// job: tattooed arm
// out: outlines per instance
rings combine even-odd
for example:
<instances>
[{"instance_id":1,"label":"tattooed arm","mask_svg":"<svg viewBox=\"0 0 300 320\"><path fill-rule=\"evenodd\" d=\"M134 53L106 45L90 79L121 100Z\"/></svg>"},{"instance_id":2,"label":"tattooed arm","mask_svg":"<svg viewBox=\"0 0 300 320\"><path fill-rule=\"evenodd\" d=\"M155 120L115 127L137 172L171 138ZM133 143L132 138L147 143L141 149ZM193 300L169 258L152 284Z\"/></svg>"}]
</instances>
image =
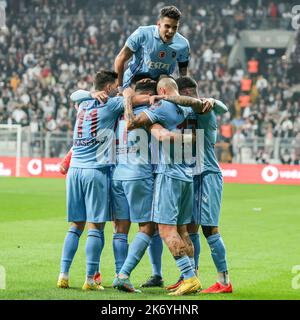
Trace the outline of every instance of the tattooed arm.
<instances>
[{"instance_id":1,"label":"tattooed arm","mask_svg":"<svg viewBox=\"0 0 300 320\"><path fill-rule=\"evenodd\" d=\"M199 99L187 96L166 96L164 99L171 102L182 106L186 106L190 107L197 113L206 113L212 110L212 109L214 105L215 101L213 98L205 99Z\"/></svg>"},{"instance_id":2,"label":"tattooed arm","mask_svg":"<svg viewBox=\"0 0 300 320\"><path fill-rule=\"evenodd\" d=\"M151 96L145 95L134 95L134 91L130 88L126 88L123 93L124 99L124 116L125 120L127 123L127 129L130 130L144 126L147 127L152 124L148 116L143 112L136 116L133 112L133 106L136 105L142 105L149 104L149 97Z\"/></svg>"},{"instance_id":3,"label":"tattooed arm","mask_svg":"<svg viewBox=\"0 0 300 320\"><path fill-rule=\"evenodd\" d=\"M204 98L200 99L187 96L165 96L164 99L166 100L182 106L186 106L191 107L194 111L194 112L202 114L207 113L213 110L218 114L223 114L227 112L228 112L228 108L222 101L212 98ZM155 101L155 97L151 99Z\"/></svg>"}]
</instances>

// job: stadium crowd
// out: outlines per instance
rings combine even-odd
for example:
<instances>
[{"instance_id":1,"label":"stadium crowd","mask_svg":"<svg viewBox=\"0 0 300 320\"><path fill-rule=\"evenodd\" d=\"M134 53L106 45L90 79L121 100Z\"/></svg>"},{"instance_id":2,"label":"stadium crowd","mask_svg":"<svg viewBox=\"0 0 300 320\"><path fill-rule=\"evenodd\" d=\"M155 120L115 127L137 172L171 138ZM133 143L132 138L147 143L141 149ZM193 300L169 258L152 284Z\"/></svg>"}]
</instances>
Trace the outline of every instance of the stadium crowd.
<instances>
[{"instance_id":1,"label":"stadium crowd","mask_svg":"<svg viewBox=\"0 0 300 320\"><path fill-rule=\"evenodd\" d=\"M125 2L112 0L108 2L75 0L66 1L18 1L12 0L7 7L7 27L0 30L0 124L15 123L30 127L32 133L49 131L71 133L75 118L75 110L69 99L70 93L77 89L90 89L92 84L92 75L100 68L111 68L116 55L125 42L127 37L140 25L155 24L157 12L167 3L156 1L143 1L129 0ZM238 64L228 69L228 56L242 29L255 29L261 27L264 21L271 21L275 27L291 29L291 6L282 1L257 1L249 2L240 0L224 1L203 1L200 6L196 0L182 1L171 1L183 11L183 19L179 31L190 40L192 55L188 71L198 82L201 96L219 98L230 107L230 114L220 120L219 145L220 149L229 151L220 153L219 158L224 161L236 161L240 143L248 139L264 138L264 148L258 150L254 156L258 162L267 162L272 155L275 137L293 138L297 145L300 139L300 107L299 103L300 65L300 32L297 33L297 44L289 59L267 57L259 48L249 60L247 72ZM300 163L300 149L295 148L294 154L286 154L284 150L280 156L282 163Z\"/></svg>"}]
</instances>

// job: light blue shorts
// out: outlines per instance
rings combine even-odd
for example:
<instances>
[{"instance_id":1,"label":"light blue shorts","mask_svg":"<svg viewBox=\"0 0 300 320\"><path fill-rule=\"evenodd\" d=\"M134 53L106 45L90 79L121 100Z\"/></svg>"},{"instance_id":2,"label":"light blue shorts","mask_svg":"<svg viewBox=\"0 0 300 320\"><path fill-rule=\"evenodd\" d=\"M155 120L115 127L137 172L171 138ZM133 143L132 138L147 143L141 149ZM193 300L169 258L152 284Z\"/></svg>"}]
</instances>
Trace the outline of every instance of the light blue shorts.
<instances>
[{"instance_id":1,"label":"light blue shorts","mask_svg":"<svg viewBox=\"0 0 300 320\"><path fill-rule=\"evenodd\" d=\"M177 179L172 178L163 174L157 174L155 181L154 188L154 194L152 212L152 220L157 223L161 224L176 225L182 225L189 224L192 219L193 193L193 182L187 182Z\"/></svg>"},{"instance_id":2,"label":"light blue shorts","mask_svg":"<svg viewBox=\"0 0 300 320\"><path fill-rule=\"evenodd\" d=\"M197 176L194 176L194 195L193 218L193 222L205 226L219 226L219 219L221 206L222 194L223 181L222 174L220 173L207 172Z\"/></svg>"},{"instance_id":3,"label":"light blue shorts","mask_svg":"<svg viewBox=\"0 0 300 320\"><path fill-rule=\"evenodd\" d=\"M73 168L71 167L68 172L66 181L67 189L67 216L68 222L77 222L84 221L94 223L102 223L111 220L109 206L109 168L97 169L91 169Z\"/></svg>"},{"instance_id":4,"label":"light blue shorts","mask_svg":"<svg viewBox=\"0 0 300 320\"><path fill-rule=\"evenodd\" d=\"M128 181L112 180L112 197L113 219L116 220L128 220L135 223L140 223L147 222L151 221L151 213L153 194L153 186L154 182L153 178L149 178L145 179L133 180Z\"/></svg>"}]
</instances>

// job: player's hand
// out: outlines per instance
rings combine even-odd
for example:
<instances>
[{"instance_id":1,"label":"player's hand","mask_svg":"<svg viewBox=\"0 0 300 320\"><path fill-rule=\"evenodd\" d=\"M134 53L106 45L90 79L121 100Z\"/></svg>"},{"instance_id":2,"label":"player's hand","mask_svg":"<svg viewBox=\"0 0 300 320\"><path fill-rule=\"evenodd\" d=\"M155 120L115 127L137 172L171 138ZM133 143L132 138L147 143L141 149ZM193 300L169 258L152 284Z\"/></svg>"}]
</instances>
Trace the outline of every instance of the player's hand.
<instances>
[{"instance_id":1,"label":"player's hand","mask_svg":"<svg viewBox=\"0 0 300 320\"><path fill-rule=\"evenodd\" d=\"M214 101L215 102L213 98L206 98L202 99L203 106L202 113L205 114L211 111L214 105Z\"/></svg>"},{"instance_id":2,"label":"player's hand","mask_svg":"<svg viewBox=\"0 0 300 320\"><path fill-rule=\"evenodd\" d=\"M103 104L107 102L108 98L108 96L106 92L104 91L93 91L95 92L91 92L91 95L93 99L97 99L99 102Z\"/></svg>"},{"instance_id":3,"label":"player's hand","mask_svg":"<svg viewBox=\"0 0 300 320\"><path fill-rule=\"evenodd\" d=\"M149 104L152 105L161 100L166 98L166 96L164 95L153 95L149 97Z\"/></svg>"}]
</instances>

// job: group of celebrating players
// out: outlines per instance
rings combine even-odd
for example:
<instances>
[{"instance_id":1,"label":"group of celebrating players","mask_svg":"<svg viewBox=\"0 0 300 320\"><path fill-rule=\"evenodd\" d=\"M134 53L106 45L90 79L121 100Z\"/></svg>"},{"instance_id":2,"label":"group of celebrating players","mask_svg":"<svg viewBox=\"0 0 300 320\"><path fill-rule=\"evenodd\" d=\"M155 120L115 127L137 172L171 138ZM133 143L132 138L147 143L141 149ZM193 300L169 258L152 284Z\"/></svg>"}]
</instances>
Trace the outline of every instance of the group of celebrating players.
<instances>
[{"instance_id":1,"label":"group of celebrating players","mask_svg":"<svg viewBox=\"0 0 300 320\"><path fill-rule=\"evenodd\" d=\"M61 165L61 170L67 174L67 216L71 225L64 242L61 263L61 270L57 284L59 288L69 288L69 270L78 247L79 240L87 222L88 230L86 245L86 278L82 290L104 290L99 267L101 254L105 243L104 228L106 222L114 221L113 248L116 274L112 287L128 292L139 292L130 282L130 274L142 258L147 248L152 266L152 275L141 287L163 287L162 266L163 240L170 251L180 271L180 277L176 283L166 287L170 295L177 296L199 292L204 293L232 293L232 286L229 279L225 247L218 228L222 193L222 174L214 153L217 131L217 115L229 111L221 101L211 98L198 98L197 82L186 74L190 55L189 41L177 32L181 13L175 6L169 6L161 9L157 25L139 27L127 40L125 45L115 59L115 71L101 70L94 76L94 92L79 90L71 94L71 99L78 104L78 113L73 135L73 146ZM210 247L212 257L218 273L218 281L204 291L197 274L200 250L199 225ZM174 156L176 146L190 144L194 150L200 142L203 149L203 161L193 166L186 161L176 162ZM128 234L131 223L138 223L139 230L128 247ZM170 76L175 69L178 63L180 77L176 80ZM158 142L157 156L153 150L154 138ZM164 148L164 141L172 142L173 148ZM196 130L203 132L203 139L197 139ZM153 166L153 159L156 155L159 161ZM131 59L125 72L123 66ZM116 162L109 156L116 154ZM182 129L193 129L192 133Z\"/></svg>"}]
</instances>

